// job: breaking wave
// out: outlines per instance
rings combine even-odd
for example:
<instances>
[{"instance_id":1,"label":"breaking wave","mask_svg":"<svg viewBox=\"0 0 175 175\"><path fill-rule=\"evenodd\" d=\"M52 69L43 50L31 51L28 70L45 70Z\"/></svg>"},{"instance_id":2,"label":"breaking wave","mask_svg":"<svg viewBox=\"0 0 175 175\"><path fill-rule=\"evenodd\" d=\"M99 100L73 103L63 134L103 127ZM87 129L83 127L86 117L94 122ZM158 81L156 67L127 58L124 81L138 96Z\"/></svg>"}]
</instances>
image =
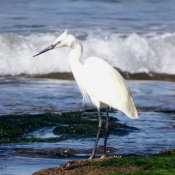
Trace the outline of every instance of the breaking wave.
<instances>
[{"instance_id":1,"label":"breaking wave","mask_svg":"<svg viewBox=\"0 0 175 175\"><path fill-rule=\"evenodd\" d=\"M84 36L80 36L76 35L80 40L83 44L84 50L82 61L91 56L96 56L100 57L121 70L131 73L136 73L143 72L147 73L151 72L158 73L175 74L175 66L174 62L175 52L175 33L167 33L160 35L153 34L147 35L139 35L135 33L131 34L127 36L122 36L121 34L111 33L102 33L97 34L91 32ZM51 44L59 35L58 33L45 33L26 35L20 35L13 33L5 33L0 35L0 76L11 75L18 75L22 74L33 75L39 75L46 74L54 72L71 72L67 59L70 48L62 48L48 52L40 56L33 58L33 55L37 53L42 49Z\"/></svg>"}]
</instances>

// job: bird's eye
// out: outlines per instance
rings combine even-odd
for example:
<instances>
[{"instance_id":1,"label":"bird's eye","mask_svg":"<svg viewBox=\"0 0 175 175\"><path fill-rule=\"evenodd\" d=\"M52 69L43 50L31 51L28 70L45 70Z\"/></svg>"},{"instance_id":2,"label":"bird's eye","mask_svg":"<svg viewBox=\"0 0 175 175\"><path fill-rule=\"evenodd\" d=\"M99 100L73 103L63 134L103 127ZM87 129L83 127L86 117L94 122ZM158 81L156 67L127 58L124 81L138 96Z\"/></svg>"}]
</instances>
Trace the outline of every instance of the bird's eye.
<instances>
[{"instance_id":1,"label":"bird's eye","mask_svg":"<svg viewBox=\"0 0 175 175\"><path fill-rule=\"evenodd\" d=\"M58 41L57 44L60 44L61 42L62 41Z\"/></svg>"}]
</instances>

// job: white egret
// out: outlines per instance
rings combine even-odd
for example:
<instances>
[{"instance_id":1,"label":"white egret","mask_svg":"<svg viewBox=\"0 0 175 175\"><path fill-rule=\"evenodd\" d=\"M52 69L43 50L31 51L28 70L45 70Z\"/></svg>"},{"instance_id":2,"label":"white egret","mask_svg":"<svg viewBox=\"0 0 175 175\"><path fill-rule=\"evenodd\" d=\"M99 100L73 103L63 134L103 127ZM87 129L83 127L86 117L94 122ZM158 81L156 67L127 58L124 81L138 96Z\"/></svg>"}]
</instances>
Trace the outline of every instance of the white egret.
<instances>
[{"instance_id":1,"label":"white egret","mask_svg":"<svg viewBox=\"0 0 175 175\"><path fill-rule=\"evenodd\" d=\"M97 145L102 126L102 122L100 113L100 109L103 105L107 105L107 110L106 125L105 130L106 132L104 140L104 147L102 159L106 154L106 147L108 132L108 107L112 107L121 111L130 118L134 119L138 118L138 114L133 100L128 87L125 81L118 71L116 70L109 64L105 61L97 57L91 57L86 60L83 65L80 61L81 55L82 57L83 48L79 40L69 33L67 29L50 45L50 46L44 49L34 56L34 57L39 55L50 50L62 47L70 47L71 49L68 58L69 63L73 73L75 79L82 94L84 102L88 102L90 98L93 104L93 105L97 107L98 112L98 116L99 122L97 135L93 150L90 158L94 158Z\"/></svg>"}]
</instances>

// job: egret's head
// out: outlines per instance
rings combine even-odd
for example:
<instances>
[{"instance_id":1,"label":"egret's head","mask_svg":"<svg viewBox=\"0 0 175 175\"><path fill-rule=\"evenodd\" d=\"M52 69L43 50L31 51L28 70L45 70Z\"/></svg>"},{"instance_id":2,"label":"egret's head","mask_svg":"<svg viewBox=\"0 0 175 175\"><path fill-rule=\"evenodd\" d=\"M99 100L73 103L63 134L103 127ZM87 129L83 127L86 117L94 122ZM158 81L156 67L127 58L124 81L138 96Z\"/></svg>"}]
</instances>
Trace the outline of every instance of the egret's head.
<instances>
[{"instance_id":1,"label":"egret's head","mask_svg":"<svg viewBox=\"0 0 175 175\"><path fill-rule=\"evenodd\" d=\"M73 48L76 42L76 38L72 35L70 35L68 30L66 29L51 45L42 50L37 54L32 57L34 57L39 55L50 50L55 49L61 47L68 47Z\"/></svg>"}]
</instances>

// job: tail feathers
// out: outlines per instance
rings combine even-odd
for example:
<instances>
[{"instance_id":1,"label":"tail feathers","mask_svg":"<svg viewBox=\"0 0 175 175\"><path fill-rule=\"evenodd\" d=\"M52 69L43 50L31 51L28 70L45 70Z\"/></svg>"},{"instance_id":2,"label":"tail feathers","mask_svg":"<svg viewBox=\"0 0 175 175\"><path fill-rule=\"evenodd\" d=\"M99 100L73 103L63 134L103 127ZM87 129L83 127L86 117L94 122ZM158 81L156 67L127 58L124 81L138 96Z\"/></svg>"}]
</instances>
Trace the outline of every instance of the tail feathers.
<instances>
[{"instance_id":1,"label":"tail feathers","mask_svg":"<svg viewBox=\"0 0 175 175\"><path fill-rule=\"evenodd\" d=\"M136 109L134 110L129 111L125 114L130 118L133 119L137 119L138 117L138 113Z\"/></svg>"},{"instance_id":2,"label":"tail feathers","mask_svg":"<svg viewBox=\"0 0 175 175\"><path fill-rule=\"evenodd\" d=\"M128 103L127 101L123 107L125 107L123 109L125 110L121 110L130 118L133 119L137 119L138 117L138 113L133 100L131 98L131 101L130 99Z\"/></svg>"}]
</instances>

